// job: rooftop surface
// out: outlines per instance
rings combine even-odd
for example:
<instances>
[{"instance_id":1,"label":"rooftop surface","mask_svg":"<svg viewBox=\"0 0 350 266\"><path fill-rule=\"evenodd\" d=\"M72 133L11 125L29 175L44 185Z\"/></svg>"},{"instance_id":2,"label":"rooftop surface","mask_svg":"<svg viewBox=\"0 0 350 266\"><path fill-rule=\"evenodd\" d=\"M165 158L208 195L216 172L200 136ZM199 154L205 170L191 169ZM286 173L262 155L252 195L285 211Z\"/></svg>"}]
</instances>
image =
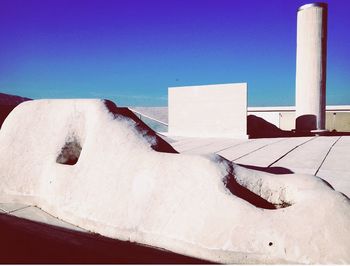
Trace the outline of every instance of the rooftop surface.
<instances>
[{"instance_id":1,"label":"rooftop surface","mask_svg":"<svg viewBox=\"0 0 350 266\"><path fill-rule=\"evenodd\" d=\"M229 160L247 167L276 174L301 173L319 176L326 181L336 190L350 197L350 136L326 136L279 138L266 138L242 140L238 139L216 139L169 137L163 137L179 152L185 154L194 154L207 156L213 154L219 155ZM183 256L161 251L151 251L154 249L147 247L134 247L135 244L114 243L108 241L118 241L106 238L109 243L107 249L104 242L98 239L92 233L54 217L35 206L30 206L17 203L0 203L0 221L5 227L14 222L19 223L36 222L36 225L31 224L18 226L17 228L28 230L17 233L16 237L31 234L35 235L44 228L47 233L44 237L57 244L72 248L76 253L58 253L54 251L54 256L43 258L34 257L28 258L24 251L26 247L14 254L18 260L7 258L9 262L21 262L21 258L24 262L49 262L53 260L57 262L84 262L80 256L90 252L91 245L101 245L95 251L95 257L89 257L89 262L132 262L141 263L147 261L153 263L155 258L160 259L165 263L173 262L175 258L179 262L199 262ZM135 254L120 255L123 249L130 250L130 248L144 249L147 251L137 251L142 257L134 258ZM116 255L106 259L106 251L113 249ZM71 260L64 260L64 256L70 256ZM45 244L40 243L38 247L42 248ZM16 218L27 219L21 222ZM36 252L37 256L45 253ZM29 235L28 239L35 239ZM35 244L41 240L36 239ZM49 230L44 226L49 225ZM2 242L4 245L5 237Z\"/></svg>"},{"instance_id":2,"label":"rooftop surface","mask_svg":"<svg viewBox=\"0 0 350 266\"><path fill-rule=\"evenodd\" d=\"M233 162L258 170L279 174L298 173L315 175L320 177L331 184L334 189L341 192L350 197L350 136L314 136L312 137L269 138L250 139L246 140L232 139L210 139L188 138L175 138L171 144L178 152L188 154L198 154L202 155L217 154Z\"/></svg>"},{"instance_id":3,"label":"rooftop surface","mask_svg":"<svg viewBox=\"0 0 350 266\"><path fill-rule=\"evenodd\" d=\"M207 155L216 154L236 163L254 169L277 174L300 173L314 175L318 176L330 183L334 189L341 192L350 197L350 136L325 136L303 137L279 138L239 139L192 138L172 137L163 137L179 152L185 154ZM57 219L49 214L44 212L39 209L25 205L12 203L10 204L0 203L0 213L7 213L19 217L42 222L74 230L85 231L82 229Z\"/></svg>"}]
</instances>

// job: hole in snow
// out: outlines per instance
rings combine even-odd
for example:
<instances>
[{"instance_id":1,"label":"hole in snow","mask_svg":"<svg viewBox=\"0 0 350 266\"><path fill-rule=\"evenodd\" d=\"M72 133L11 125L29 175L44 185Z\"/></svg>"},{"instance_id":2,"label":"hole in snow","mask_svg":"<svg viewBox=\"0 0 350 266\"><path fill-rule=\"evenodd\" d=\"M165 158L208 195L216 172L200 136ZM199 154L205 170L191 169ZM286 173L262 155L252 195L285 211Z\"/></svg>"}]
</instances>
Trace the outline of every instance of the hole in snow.
<instances>
[{"instance_id":1,"label":"hole in snow","mask_svg":"<svg viewBox=\"0 0 350 266\"><path fill-rule=\"evenodd\" d=\"M269 242L269 246L272 246L274 244L271 242Z\"/></svg>"},{"instance_id":2,"label":"hole in snow","mask_svg":"<svg viewBox=\"0 0 350 266\"><path fill-rule=\"evenodd\" d=\"M70 140L66 142L64 146L63 146L59 155L56 160L57 163L68 165L75 165L77 162L79 158L82 148L80 144L76 138L72 139L74 140Z\"/></svg>"}]
</instances>

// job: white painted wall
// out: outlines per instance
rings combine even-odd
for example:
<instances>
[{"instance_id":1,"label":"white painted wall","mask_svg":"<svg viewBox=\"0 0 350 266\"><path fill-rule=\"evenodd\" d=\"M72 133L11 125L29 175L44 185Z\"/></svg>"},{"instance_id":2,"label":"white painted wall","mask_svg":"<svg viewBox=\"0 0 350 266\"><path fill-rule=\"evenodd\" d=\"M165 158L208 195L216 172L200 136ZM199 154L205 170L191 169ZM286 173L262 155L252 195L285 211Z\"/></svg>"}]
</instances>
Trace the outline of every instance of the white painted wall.
<instances>
[{"instance_id":1,"label":"white painted wall","mask_svg":"<svg viewBox=\"0 0 350 266\"><path fill-rule=\"evenodd\" d=\"M232 83L230 84L222 84L195 86L171 87L168 89L169 113L169 134L176 136L201 137L213 137L236 138L247 138L247 83Z\"/></svg>"}]
</instances>

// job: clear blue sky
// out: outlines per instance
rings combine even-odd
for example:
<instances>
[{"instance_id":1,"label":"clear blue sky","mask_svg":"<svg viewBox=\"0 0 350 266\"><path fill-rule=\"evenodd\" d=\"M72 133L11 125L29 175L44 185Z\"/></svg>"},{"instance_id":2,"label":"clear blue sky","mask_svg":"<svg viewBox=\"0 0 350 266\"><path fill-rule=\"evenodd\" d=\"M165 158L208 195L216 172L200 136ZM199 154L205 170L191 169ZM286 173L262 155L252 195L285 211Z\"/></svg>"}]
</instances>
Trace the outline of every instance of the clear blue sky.
<instances>
[{"instance_id":1,"label":"clear blue sky","mask_svg":"<svg viewBox=\"0 0 350 266\"><path fill-rule=\"evenodd\" d=\"M33 0L0 0L0 92L15 94L32 98L109 98L119 105L140 106L167 106L167 87L176 86L238 82L248 82L248 102L250 106L294 105L296 42L296 11L298 7L311 1L297 0L268 0L262 1L240 0ZM327 89L327 104L350 104L350 0L329 0L329 9Z\"/></svg>"}]
</instances>

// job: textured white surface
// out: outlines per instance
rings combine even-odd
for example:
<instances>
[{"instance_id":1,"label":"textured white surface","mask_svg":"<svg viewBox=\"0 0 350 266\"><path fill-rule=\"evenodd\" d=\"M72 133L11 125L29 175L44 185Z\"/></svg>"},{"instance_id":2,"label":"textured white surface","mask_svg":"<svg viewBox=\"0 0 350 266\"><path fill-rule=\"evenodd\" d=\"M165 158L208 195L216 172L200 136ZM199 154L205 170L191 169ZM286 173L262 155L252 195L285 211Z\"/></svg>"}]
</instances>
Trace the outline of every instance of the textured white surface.
<instances>
[{"instance_id":1,"label":"textured white surface","mask_svg":"<svg viewBox=\"0 0 350 266\"><path fill-rule=\"evenodd\" d=\"M233 84L225 84L178 87L172 87L168 89L169 130L169 134L176 136L199 137L247 138L247 83L235 83Z\"/></svg>"},{"instance_id":2,"label":"textured white surface","mask_svg":"<svg viewBox=\"0 0 350 266\"><path fill-rule=\"evenodd\" d=\"M114 117L108 112L103 102L98 100L43 100L23 103L16 108L6 120L0 134L0 170L0 202L21 201L26 204L36 205L53 215L84 228L110 237L162 247L179 253L224 263L350 263L350 257L350 208L349 201L339 193L331 189L316 177L305 175L288 175L278 176L234 166L235 179L242 185L274 204L291 203L291 207L275 210L260 209L233 195L225 187L223 181L228 172L227 163L200 156L162 153L156 152L150 147L153 140L138 131L131 120L121 115ZM81 142L82 150L78 163L72 166L55 163L64 143L73 135Z\"/></svg>"}]
</instances>

